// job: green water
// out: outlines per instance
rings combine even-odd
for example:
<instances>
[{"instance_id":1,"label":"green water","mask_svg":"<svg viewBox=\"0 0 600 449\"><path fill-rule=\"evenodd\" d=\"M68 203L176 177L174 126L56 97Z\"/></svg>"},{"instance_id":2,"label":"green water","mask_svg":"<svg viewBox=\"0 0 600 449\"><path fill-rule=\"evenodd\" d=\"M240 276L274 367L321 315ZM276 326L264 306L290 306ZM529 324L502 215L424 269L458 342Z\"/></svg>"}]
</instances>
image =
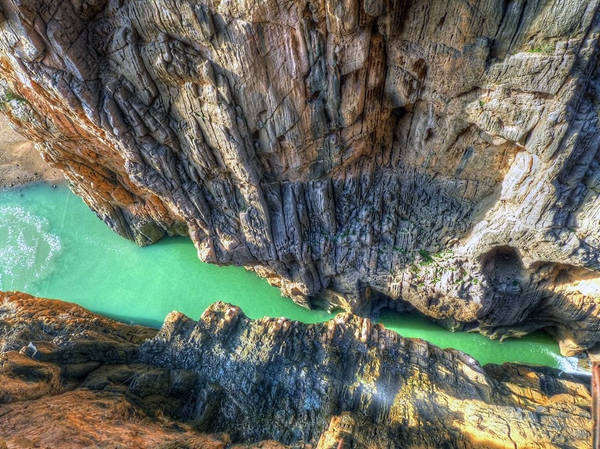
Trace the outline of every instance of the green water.
<instances>
[{"instance_id":1,"label":"green water","mask_svg":"<svg viewBox=\"0 0 600 449\"><path fill-rule=\"evenodd\" d=\"M567 371L578 371L577 365L578 359L560 356L558 345L550 336L542 332L537 332L520 339L511 339L503 341L493 341L479 333L451 332L440 326L430 322L426 318L419 316L406 317L390 311L381 313L380 320L388 329L394 330L405 337L422 338L438 346L445 348L451 347L462 350L478 360L480 364L511 362L524 362L555 367Z\"/></svg>"},{"instance_id":2,"label":"green water","mask_svg":"<svg viewBox=\"0 0 600 449\"><path fill-rule=\"evenodd\" d=\"M249 317L282 316L305 322L321 322L333 316L323 311L309 311L282 297L278 289L241 267L219 267L199 262L193 245L188 238L167 238L152 246L141 248L111 232L80 199L63 186L52 188L44 184L0 191L0 291L19 290L38 296L75 302L95 312L124 321L159 327L168 312L177 310L197 320L208 305L220 299L240 306ZM576 360L559 356L557 344L545 334L536 334L525 339L500 342L492 341L478 334L452 333L419 317L385 313L379 318L383 324L404 336L422 338L444 348L453 347L467 352L483 364L517 361L547 365L570 371L576 366Z\"/></svg>"}]
</instances>

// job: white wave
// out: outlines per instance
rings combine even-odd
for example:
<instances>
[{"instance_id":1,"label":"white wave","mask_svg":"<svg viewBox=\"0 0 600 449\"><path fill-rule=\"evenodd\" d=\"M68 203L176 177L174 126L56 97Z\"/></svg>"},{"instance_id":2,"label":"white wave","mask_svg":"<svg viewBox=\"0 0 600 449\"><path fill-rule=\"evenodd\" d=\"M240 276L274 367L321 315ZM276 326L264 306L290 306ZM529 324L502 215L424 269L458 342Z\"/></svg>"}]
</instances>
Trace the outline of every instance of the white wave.
<instances>
[{"instance_id":1,"label":"white wave","mask_svg":"<svg viewBox=\"0 0 600 449\"><path fill-rule=\"evenodd\" d=\"M564 356L548 351L548 354L552 356L555 360L557 366L560 371L567 373L577 373L588 374L586 371L579 367L579 358L575 357L570 357Z\"/></svg>"},{"instance_id":2,"label":"white wave","mask_svg":"<svg viewBox=\"0 0 600 449\"><path fill-rule=\"evenodd\" d=\"M26 290L32 285L46 276L52 270L56 256L60 253L62 247L60 238L49 231L50 225L46 218L32 214L20 206L0 206L0 290Z\"/></svg>"}]
</instances>

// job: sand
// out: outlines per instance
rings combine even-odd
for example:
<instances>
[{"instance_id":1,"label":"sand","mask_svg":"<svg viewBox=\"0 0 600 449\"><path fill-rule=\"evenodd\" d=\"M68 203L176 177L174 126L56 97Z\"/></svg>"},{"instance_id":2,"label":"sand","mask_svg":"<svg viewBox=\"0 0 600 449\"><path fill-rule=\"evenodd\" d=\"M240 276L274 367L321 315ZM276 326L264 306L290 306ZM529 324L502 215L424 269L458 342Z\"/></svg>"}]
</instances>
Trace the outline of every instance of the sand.
<instances>
[{"instance_id":1,"label":"sand","mask_svg":"<svg viewBox=\"0 0 600 449\"><path fill-rule=\"evenodd\" d=\"M12 129L7 118L0 114L0 188L11 187L41 181L45 181L51 184L63 183L64 179L60 171L49 166L42 158L32 142L19 134Z\"/></svg>"}]
</instances>

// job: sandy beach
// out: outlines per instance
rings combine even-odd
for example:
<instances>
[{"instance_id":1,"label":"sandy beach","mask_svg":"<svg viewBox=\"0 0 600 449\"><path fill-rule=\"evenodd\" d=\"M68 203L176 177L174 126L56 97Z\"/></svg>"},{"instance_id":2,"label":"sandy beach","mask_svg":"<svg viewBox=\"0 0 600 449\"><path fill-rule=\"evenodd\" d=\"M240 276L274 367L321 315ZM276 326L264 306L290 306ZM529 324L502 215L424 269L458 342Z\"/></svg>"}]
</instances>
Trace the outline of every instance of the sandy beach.
<instances>
[{"instance_id":1,"label":"sandy beach","mask_svg":"<svg viewBox=\"0 0 600 449\"><path fill-rule=\"evenodd\" d=\"M34 143L30 141L13 130L10 125L8 119L4 116L0 114L0 188L11 187L39 181L45 181L52 184L64 182L64 178L59 170L51 168L41 157L39 153L36 149Z\"/></svg>"}]
</instances>

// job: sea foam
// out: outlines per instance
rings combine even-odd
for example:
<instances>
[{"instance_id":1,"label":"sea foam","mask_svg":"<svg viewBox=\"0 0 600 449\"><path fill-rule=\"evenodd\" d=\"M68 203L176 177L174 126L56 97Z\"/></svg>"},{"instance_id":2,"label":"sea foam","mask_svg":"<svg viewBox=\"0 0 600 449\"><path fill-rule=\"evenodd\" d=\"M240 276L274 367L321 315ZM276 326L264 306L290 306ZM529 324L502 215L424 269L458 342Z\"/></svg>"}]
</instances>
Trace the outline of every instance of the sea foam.
<instances>
[{"instance_id":1,"label":"sea foam","mask_svg":"<svg viewBox=\"0 0 600 449\"><path fill-rule=\"evenodd\" d=\"M0 249L0 290L9 290L27 288L42 279L50 273L54 265L54 260L60 252L62 248L60 237L50 232L50 224L47 219L30 213L20 206L0 206L0 239L4 244Z\"/></svg>"}]
</instances>

